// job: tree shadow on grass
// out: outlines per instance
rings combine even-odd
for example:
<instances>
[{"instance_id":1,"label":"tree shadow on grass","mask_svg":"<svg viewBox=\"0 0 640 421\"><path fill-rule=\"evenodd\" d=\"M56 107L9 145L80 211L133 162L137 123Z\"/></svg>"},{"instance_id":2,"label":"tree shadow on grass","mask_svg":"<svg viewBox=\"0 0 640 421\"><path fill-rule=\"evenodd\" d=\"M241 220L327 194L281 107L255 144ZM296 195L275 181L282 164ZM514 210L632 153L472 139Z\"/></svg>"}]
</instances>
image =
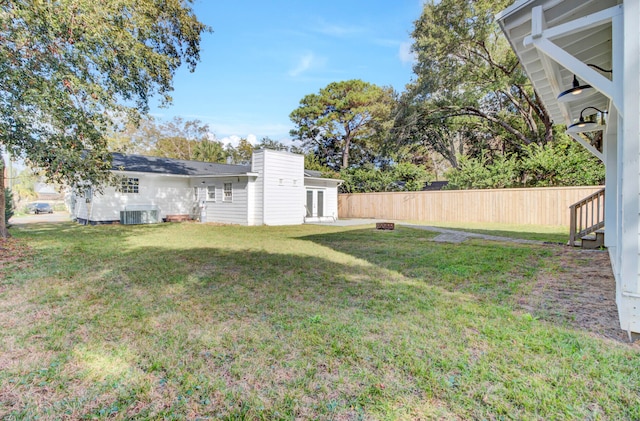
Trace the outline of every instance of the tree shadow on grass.
<instances>
[{"instance_id":1,"label":"tree shadow on grass","mask_svg":"<svg viewBox=\"0 0 640 421\"><path fill-rule=\"evenodd\" d=\"M389 406L399 395L411 400L416 390L436 388L447 375L441 372L421 379L419 384L392 383L393 372L404 370L389 360L397 351L407 337L425 329L425 320L434 320L449 312L456 319L455 305L440 306L442 292L425 285L413 285L400 275L365 264L343 264L311 256L245 250L240 252L214 248L169 249L160 247L122 248L117 254L108 246L88 254L67 253L58 256L58 265L41 279L23 280L22 285L32 284L35 293L11 309L15 314L16 343L29 343L33 353L58 356L42 365L58 368L37 369L24 375L48 387L37 397L27 394L21 402L31 406L24 416L42 415L46 407L74 408L71 416L88 417L114 405L138 406L147 411L132 415L155 418L154 405L140 390L154 390L153 399L172 411L165 416L191 413L232 415L239 411L237 401L245 402L241 409L249 411L248 418L278 418L278 412L301 418L331 418L331 410L342 417L355 418L358 413L376 414L375 408ZM440 328L428 335L439 342L450 336L446 331L458 328L453 320L439 323ZM393 394L370 394L385 383ZM84 386L61 394L62 383ZM177 395L194 397L190 406L176 399ZM108 400L115 384L119 394L116 403ZM414 359L425 350L408 350L407 358ZM84 407L83 402L99 402L99 408ZM83 263L92 270L77 271ZM457 339L447 338L448 343L455 344ZM68 245L75 251L78 243ZM0 374L0 396L3 380Z\"/></svg>"},{"instance_id":2,"label":"tree shadow on grass","mask_svg":"<svg viewBox=\"0 0 640 421\"><path fill-rule=\"evenodd\" d=\"M382 231L371 228L362 230L307 236L304 239L335 250L362 259L389 270L397 271L407 277L450 291L459 291L473 295L480 300L506 304L511 297L519 292L526 282L532 278L543 265L542 259L550 255L549 250L535 245L525 245L490 241L470 240L458 244L444 243L437 243L430 240L438 233L404 228L399 228L393 231Z\"/></svg>"},{"instance_id":3,"label":"tree shadow on grass","mask_svg":"<svg viewBox=\"0 0 640 421\"><path fill-rule=\"evenodd\" d=\"M596 344L518 315L503 306L498 296L510 294L509 286L497 294L488 283L514 264L536 269L534 260L545 254L540 248L475 242L459 245L435 244L428 241L432 233L410 230L382 233L366 229L296 238L300 251L290 253L216 247L129 246L122 240L149 231L142 229L71 230L68 241L45 250L36 263L45 266L39 276L21 280L22 289L10 284L0 297L15 297L8 329L3 332L15 346L42 353L45 367L22 373L20 367L8 367L0 377L0 392L24 392L21 401L24 417L65 415L74 418L90 418L114 410L125 417L178 418L195 414L214 417L277 418L400 418L425 417L491 418L506 412L515 417L554 417L571 407L572 415L587 415L594 399L578 383L628 368L629 359L619 355L606 359L616 367L598 372ZM636 379L623 380L605 393L607 403L623 401ZM580 386L581 393L556 400L556 390ZM513 393L520 383L528 388L535 381L538 393ZM491 386L491 401L485 400L476 385ZM440 411L424 406L425 399L444 403ZM27 378L3 389L9 376ZM37 394L28 394L29 387L44 384ZM522 382L511 382L514 373L524 373ZM527 270L520 268L516 275L525 277Z\"/></svg>"}]
</instances>

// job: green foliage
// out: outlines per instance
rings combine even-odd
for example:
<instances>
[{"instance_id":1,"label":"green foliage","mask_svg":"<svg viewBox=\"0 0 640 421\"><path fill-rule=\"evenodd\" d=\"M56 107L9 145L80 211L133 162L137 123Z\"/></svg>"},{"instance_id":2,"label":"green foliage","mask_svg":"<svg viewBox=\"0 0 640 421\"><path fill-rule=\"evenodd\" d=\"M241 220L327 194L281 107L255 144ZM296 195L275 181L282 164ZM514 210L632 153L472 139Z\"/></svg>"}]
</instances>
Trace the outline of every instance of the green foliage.
<instances>
[{"instance_id":1,"label":"green foliage","mask_svg":"<svg viewBox=\"0 0 640 421\"><path fill-rule=\"evenodd\" d=\"M185 120L179 117L176 117L170 121L157 124L155 128L150 130L145 129L145 132L151 131L156 133L156 138L147 144L150 149L149 153L152 155L185 160L213 160L214 163L219 158L220 148L223 148L222 144L216 145L214 141L208 142L210 134L209 126L198 120Z\"/></svg>"},{"instance_id":2,"label":"green foliage","mask_svg":"<svg viewBox=\"0 0 640 421\"><path fill-rule=\"evenodd\" d=\"M255 147L255 149L265 149L285 151L289 151L290 149L289 147L280 141L274 140L268 137L263 137L260 141Z\"/></svg>"},{"instance_id":3,"label":"green foliage","mask_svg":"<svg viewBox=\"0 0 640 421\"><path fill-rule=\"evenodd\" d=\"M27 168L28 169L24 169L18 173L12 185L12 189L13 193L17 196L17 201L22 201L34 199L38 196L35 191L35 184L37 181L37 176L32 170Z\"/></svg>"},{"instance_id":4,"label":"green foliage","mask_svg":"<svg viewBox=\"0 0 640 421\"><path fill-rule=\"evenodd\" d=\"M291 136L300 141L305 148L314 152L331 168L335 170L348 168L350 164L362 165L367 162L371 162L391 123L391 110L394 104L394 94L391 88L384 88L359 80L349 80L340 82L334 82L321 89L319 93L305 96L300 102L300 106L290 114L290 118L297 127L291 131Z\"/></svg>"},{"instance_id":5,"label":"green foliage","mask_svg":"<svg viewBox=\"0 0 640 421\"><path fill-rule=\"evenodd\" d=\"M192 71L198 61L201 34L209 29L198 21L190 7L191 0L138 0L96 1L92 0L30 1L0 1L0 144L15 158L25 160L31 167L40 169L45 177L58 184L74 185L88 182L98 186L111 179L111 157L105 135L124 121L137 122L141 114L148 113L150 98L158 93L163 104L170 103L173 76L184 59ZM0 221L0 235L6 238L5 220ZM0 195L1 208L5 196Z\"/></svg>"},{"instance_id":6,"label":"green foliage","mask_svg":"<svg viewBox=\"0 0 640 421\"><path fill-rule=\"evenodd\" d=\"M380 192L399 191L420 191L429 180L429 175L424 167L409 163L401 163L382 169L369 165L361 167L344 169L340 173L340 177L345 182L340 186L341 192L348 193Z\"/></svg>"},{"instance_id":7,"label":"green foliage","mask_svg":"<svg viewBox=\"0 0 640 421\"><path fill-rule=\"evenodd\" d=\"M225 148L222 142L208 139L203 139L197 143L194 149L193 158L196 160L207 162L226 163L228 154L228 152Z\"/></svg>"},{"instance_id":8,"label":"green foliage","mask_svg":"<svg viewBox=\"0 0 640 421\"><path fill-rule=\"evenodd\" d=\"M429 175L424 167L408 163L400 163L390 168L393 175L402 185L400 191L418 191L422 189L429 180Z\"/></svg>"},{"instance_id":9,"label":"green foliage","mask_svg":"<svg viewBox=\"0 0 640 421\"><path fill-rule=\"evenodd\" d=\"M311 152L304 153L304 168L307 170L321 171L322 177L340 179L341 175L340 173L333 170L321 162L321 159L313 151L309 151ZM297 153L301 153L298 151L291 151Z\"/></svg>"},{"instance_id":10,"label":"green foliage","mask_svg":"<svg viewBox=\"0 0 640 421\"><path fill-rule=\"evenodd\" d=\"M254 150L254 146L245 138L241 138L237 147L234 148L230 143L226 147L227 156L232 164L239 164L248 165L251 163L252 155Z\"/></svg>"},{"instance_id":11,"label":"green foliage","mask_svg":"<svg viewBox=\"0 0 640 421\"><path fill-rule=\"evenodd\" d=\"M543 145L532 144L524 147L520 156L513 154L495 156L491 159L485 154L478 158L459 156L459 165L457 169L452 169L445 175L449 181L447 189L471 189L523 187L573 186L598 185L604 182L605 171L603 163L577 143L565 137L557 142L553 142Z\"/></svg>"},{"instance_id":12,"label":"green foliage","mask_svg":"<svg viewBox=\"0 0 640 421\"><path fill-rule=\"evenodd\" d=\"M553 127L550 118L530 84L516 57L495 21L495 14L510 4L512 0L443 0L436 2L425 2L422 15L415 25L413 50L418 57L414 70L417 77L400 99L395 115L393 138L398 143L418 149L422 147L445 158L455 168L457 164L456 155L473 153L480 149L518 153L522 146L534 143L543 144L553 140Z\"/></svg>"},{"instance_id":13,"label":"green foliage","mask_svg":"<svg viewBox=\"0 0 640 421\"><path fill-rule=\"evenodd\" d=\"M231 145L225 146L222 142L215 140L207 124L203 124L200 120L185 120L179 117L174 117L171 121L160 122L150 118L142 120L139 125L128 124L124 131L112 134L109 138L109 149L113 151L142 154L177 159L224 163L230 155L234 156L235 150Z\"/></svg>"},{"instance_id":14,"label":"green foliage","mask_svg":"<svg viewBox=\"0 0 640 421\"><path fill-rule=\"evenodd\" d=\"M525 175L524 182L526 186L542 187L547 186L574 186L599 185L604 183L605 171L604 164L579 144L565 136L562 140L541 146L534 144L528 146L525 150L526 155L521 165Z\"/></svg>"},{"instance_id":15,"label":"green foliage","mask_svg":"<svg viewBox=\"0 0 640 421\"><path fill-rule=\"evenodd\" d=\"M458 161L459 165L457 169L452 169L445 175L449 182L446 189L477 189L500 188L514 187L518 185L519 181L519 173L517 167L518 163L513 155L505 156L498 155L491 162L488 157L484 154L479 158L474 158L466 156L459 156Z\"/></svg>"},{"instance_id":16,"label":"green foliage","mask_svg":"<svg viewBox=\"0 0 640 421\"><path fill-rule=\"evenodd\" d=\"M13 215L15 210L12 190L10 188L6 187L4 189L5 194L4 197L5 198L4 215L5 221L9 222L9 220Z\"/></svg>"},{"instance_id":17,"label":"green foliage","mask_svg":"<svg viewBox=\"0 0 640 421\"><path fill-rule=\"evenodd\" d=\"M198 21L187 1L122 0L118 1L67 0L62 2L32 1L0 2L0 92L0 142L17 158L23 158L33 167L40 168L47 178L55 182L73 185L80 181L99 183L109 178L110 161L105 134L117 124L113 121L137 120L139 113L147 113L151 96L158 94L163 103L170 103L173 75L184 59L193 71L199 58L200 34L209 29Z\"/></svg>"}]
</instances>

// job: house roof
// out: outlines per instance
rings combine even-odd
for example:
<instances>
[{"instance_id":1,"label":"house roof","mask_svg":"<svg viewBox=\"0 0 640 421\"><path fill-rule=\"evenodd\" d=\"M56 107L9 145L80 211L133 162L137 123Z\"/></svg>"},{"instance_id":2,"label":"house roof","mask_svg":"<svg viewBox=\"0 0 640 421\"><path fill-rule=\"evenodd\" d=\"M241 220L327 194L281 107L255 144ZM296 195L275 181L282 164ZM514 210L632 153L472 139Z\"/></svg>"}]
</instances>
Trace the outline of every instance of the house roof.
<instances>
[{"instance_id":1,"label":"house roof","mask_svg":"<svg viewBox=\"0 0 640 421\"><path fill-rule=\"evenodd\" d=\"M569 69L544 54L531 42L526 42L526 38L532 36L532 8L541 5L544 16L542 31L569 23L620 4L623 0L520 0L500 13L496 17L503 31L507 37L552 119L557 124L571 124L577 120L585 107L595 107L605 111L609 109L609 98L599 92L584 99L561 103L557 99L560 93L572 87L574 75L583 72L584 77L578 75L579 83L596 85L597 79L603 77L611 80L611 75L605 72L598 75L592 68L586 71L575 68ZM553 44L568 53L580 62L596 65L604 69L612 69L612 23L593 24L589 21L585 21L581 29L568 32L553 38Z\"/></svg>"},{"instance_id":2,"label":"house roof","mask_svg":"<svg viewBox=\"0 0 640 421\"><path fill-rule=\"evenodd\" d=\"M112 153L112 170L117 171L121 171L138 172L171 175L201 176L220 175L240 175L249 173L253 170L250 165L236 165L176 159L160 157L132 154ZM304 176L314 178L322 178L322 173L319 171L304 169Z\"/></svg>"},{"instance_id":3,"label":"house roof","mask_svg":"<svg viewBox=\"0 0 640 421\"><path fill-rule=\"evenodd\" d=\"M305 169L304 172L304 176L307 177L321 178L322 176L322 175L321 171L309 170Z\"/></svg>"},{"instance_id":4,"label":"house roof","mask_svg":"<svg viewBox=\"0 0 640 421\"><path fill-rule=\"evenodd\" d=\"M205 175L236 175L245 174L251 171L251 166L247 165L235 165L175 159L131 154L112 153L112 170L173 175L202 176Z\"/></svg>"}]
</instances>

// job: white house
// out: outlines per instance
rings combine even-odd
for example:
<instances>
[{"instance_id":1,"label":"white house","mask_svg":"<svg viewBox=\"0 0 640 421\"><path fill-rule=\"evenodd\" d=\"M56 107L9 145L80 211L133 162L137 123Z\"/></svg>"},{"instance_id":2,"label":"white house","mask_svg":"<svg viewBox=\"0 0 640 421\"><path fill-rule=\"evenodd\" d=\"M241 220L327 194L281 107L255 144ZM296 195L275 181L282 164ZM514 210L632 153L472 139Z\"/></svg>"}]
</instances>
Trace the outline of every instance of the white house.
<instances>
[{"instance_id":1,"label":"white house","mask_svg":"<svg viewBox=\"0 0 640 421\"><path fill-rule=\"evenodd\" d=\"M304 156L293 153L263 149L254 152L251 165L232 165L172 159L129 154L113 153L112 170L120 179L119 185L106 187L100 192L89 187L83 189L82 195L77 189L68 199L72 217L83 224L134 223L198 219L202 221L246 225L289 225L315 221L334 221L338 218L337 197L340 180L321 177L319 172L304 170Z\"/></svg>"},{"instance_id":2,"label":"white house","mask_svg":"<svg viewBox=\"0 0 640 421\"><path fill-rule=\"evenodd\" d=\"M631 335L640 333L640 141L640 2L636 0L520 0L498 15L497 19L545 106L556 123L567 125L569 134L603 161L606 167L605 204L605 244L609 252L616 281L617 298L620 326ZM593 147L582 133L595 130L603 131L603 145L601 150Z\"/></svg>"}]
</instances>

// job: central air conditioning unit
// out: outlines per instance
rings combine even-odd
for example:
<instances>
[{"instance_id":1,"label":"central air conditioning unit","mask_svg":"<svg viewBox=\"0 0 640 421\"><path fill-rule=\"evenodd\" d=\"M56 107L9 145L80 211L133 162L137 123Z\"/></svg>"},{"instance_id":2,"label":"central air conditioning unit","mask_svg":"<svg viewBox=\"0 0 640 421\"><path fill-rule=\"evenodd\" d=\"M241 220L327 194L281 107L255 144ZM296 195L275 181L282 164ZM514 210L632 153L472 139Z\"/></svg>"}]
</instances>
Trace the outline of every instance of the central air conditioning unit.
<instances>
[{"instance_id":1,"label":"central air conditioning unit","mask_svg":"<svg viewBox=\"0 0 640 421\"><path fill-rule=\"evenodd\" d=\"M140 224L145 224L160 223L160 213L158 208L154 205L131 205L124 208L126 209L120 212L120 223L125 225Z\"/></svg>"}]
</instances>

